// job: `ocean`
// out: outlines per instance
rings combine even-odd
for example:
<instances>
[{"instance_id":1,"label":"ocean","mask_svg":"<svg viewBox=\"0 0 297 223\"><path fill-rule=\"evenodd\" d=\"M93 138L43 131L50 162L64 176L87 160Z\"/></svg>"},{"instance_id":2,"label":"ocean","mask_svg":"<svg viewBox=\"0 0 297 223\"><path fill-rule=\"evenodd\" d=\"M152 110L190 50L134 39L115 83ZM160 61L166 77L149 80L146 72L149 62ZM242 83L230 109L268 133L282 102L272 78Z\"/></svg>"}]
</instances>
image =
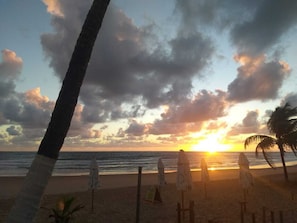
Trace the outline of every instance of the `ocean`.
<instances>
[{"instance_id":1,"label":"ocean","mask_svg":"<svg viewBox=\"0 0 297 223\"><path fill-rule=\"evenodd\" d=\"M142 167L142 173L157 173L157 167L158 159L161 157L165 167L165 172L174 172L177 168L177 162L178 152L61 152L54 168L53 175L59 176L72 175L88 175L90 162L93 157L96 158L99 168L99 175L130 174L138 173L138 167ZM238 169L238 162L239 152L219 152L215 153L193 152L186 152L190 163L191 171L200 170L200 164L201 158L205 158L209 169ZM25 176L27 173L36 152L0 152L0 176ZM270 168L262 156L257 159L254 152L244 152L249 160L251 169L264 168ZM285 157L286 163L288 166L297 164L297 157L292 153L286 153ZM276 166L281 166L281 162L279 153L275 152L270 154Z\"/></svg>"}]
</instances>

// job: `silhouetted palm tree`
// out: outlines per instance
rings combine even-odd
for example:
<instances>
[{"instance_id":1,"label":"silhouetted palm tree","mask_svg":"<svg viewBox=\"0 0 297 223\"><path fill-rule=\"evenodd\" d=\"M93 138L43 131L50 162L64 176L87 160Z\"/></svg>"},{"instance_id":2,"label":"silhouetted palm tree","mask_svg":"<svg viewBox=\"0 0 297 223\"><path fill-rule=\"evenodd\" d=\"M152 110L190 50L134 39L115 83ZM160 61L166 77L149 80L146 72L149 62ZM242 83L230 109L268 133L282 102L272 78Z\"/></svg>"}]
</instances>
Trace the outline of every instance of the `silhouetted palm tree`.
<instances>
[{"instance_id":1,"label":"silhouetted palm tree","mask_svg":"<svg viewBox=\"0 0 297 223\"><path fill-rule=\"evenodd\" d=\"M287 149L291 149L296 155L297 149L297 107L292 107L287 103L282 107L277 107L273 113L271 114L270 118L267 123L267 126L271 134L276 135L274 137L267 135L255 135L251 136L246 139L244 144L245 148L252 143L257 143L256 150L256 156L258 156L259 149L262 152L264 157L268 164L273 168L273 163L269 156L268 151L275 146L277 146L280 152L280 154L284 171L285 180L288 181L288 175L285 161L284 156Z\"/></svg>"},{"instance_id":2,"label":"silhouetted palm tree","mask_svg":"<svg viewBox=\"0 0 297 223\"><path fill-rule=\"evenodd\" d=\"M54 109L47 130L41 143L27 175L24 183L17 197L14 205L11 210L7 219L7 223L20 223L33 222L33 221L38 210L41 199L59 154L59 152L63 144L71 123L72 118L77 102L80 90L86 71L95 41L103 20L106 11L109 4L110 0L94 0L84 23L71 58L68 69L66 74Z\"/></svg>"}]
</instances>

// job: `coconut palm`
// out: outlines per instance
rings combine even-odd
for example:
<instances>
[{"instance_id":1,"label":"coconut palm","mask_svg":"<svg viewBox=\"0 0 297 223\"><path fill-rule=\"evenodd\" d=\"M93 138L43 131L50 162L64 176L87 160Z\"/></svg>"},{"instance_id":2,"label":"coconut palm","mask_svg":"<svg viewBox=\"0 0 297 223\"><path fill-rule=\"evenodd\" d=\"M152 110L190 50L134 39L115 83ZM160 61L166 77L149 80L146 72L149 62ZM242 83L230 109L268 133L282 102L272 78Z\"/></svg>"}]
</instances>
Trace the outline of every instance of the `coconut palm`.
<instances>
[{"instance_id":1,"label":"coconut palm","mask_svg":"<svg viewBox=\"0 0 297 223\"><path fill-rule=\"evenodd\" d=\"M8 223L14 222L15 223L33 222L35 216L38 210L41 199L57 159L65 138L70 126L71 121L77 102L80 90L86 71L95 41L103 20L106 11L109 4L110 0L94 0L85 20L70 61L68 69L66 74L54 109L46 132L26 177L23 185L17 197L14 205L11 210L7 219Z\"/></svg>"},{"instance_id":2,"label":"coconut palm","mask_svg":"<svg viewBox=\"0 0 297 223\"><path fill-rule=\"evenodd\" d=\"M244 144L245 148L252 143L257 143L256 150L256 156L258 156L258 152L262 151L264 157L268 164L273 168L273 164L267 152L275 146L279 149L282 163L284 171L285 180L288 181L288 175L285 161L284 157L285 153L288 149L292 150L296 156L297 148L297 107L292 107L288 102L282 107L277 107L273 113L271 114L270 118L267 123L267 126L271 134L275 135L275 137L268 135L255 135L251 136L246 139Z\"/></svg>"}]
</instances>

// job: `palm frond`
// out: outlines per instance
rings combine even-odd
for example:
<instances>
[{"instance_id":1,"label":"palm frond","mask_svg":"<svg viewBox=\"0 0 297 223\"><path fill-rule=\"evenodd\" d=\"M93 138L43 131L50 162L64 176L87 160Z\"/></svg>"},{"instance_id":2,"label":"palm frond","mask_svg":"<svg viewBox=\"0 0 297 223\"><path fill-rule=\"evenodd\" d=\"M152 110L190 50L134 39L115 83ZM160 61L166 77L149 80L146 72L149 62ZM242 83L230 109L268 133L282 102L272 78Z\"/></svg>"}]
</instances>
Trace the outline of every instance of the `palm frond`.
<instances>
[{"instance_id":1,"label":"palm frond","mask_svg":"<svg viewBox=\"0 0 297 223\"><path fill-rule=\"evenodd\" d=\"M277 138L282 136L288 133L289 132L295 131L297 127L297 119L296 121L297 115L297 107L292 108L290 104L286 103L283 107L277 107L273 113L271 114L270 118L267 123L267 126L270 132L276 135Z\"/></svg>"},{"instance_id":2,"label":"palm frond","mask_svg":"<svg viewBox=\"0 0 297 223\"><path fill-rule=\"evenodd\" d=\"M245 139L244 146L244 147L246 150L248 146L253 143L257 143L257 144L261 142L262 141L267 138L271 138L270 136L264 135L253 135Z\"/></svg>"},{"instance_id":3,"label":"palm frond","mask_svg":"<svg viewBox=\"0 0 297 223\"><path fill-rule=\"evenodd\" d=\"M295 131L285 135L282 139L283 142L285 146L290 148L294 153L296 156L297 154L297 131Z\"/></svg>"},{"instance_id":4,"label":"palm frond","mask_svg":"<svg viewBox=\"0 0 297 223\"><path fill-rule=\"evenodd\" d=\"M258 144L256 148L256 157L258 157L258 151L261 150L264 157L267 163L272 167L274 167L274 165L271 157L269 152L267 151L269 150L276 144L277 140L271 137L265 137L267 138L262 138L264 139L260 142Z\"/></svg>"}]
</instances>

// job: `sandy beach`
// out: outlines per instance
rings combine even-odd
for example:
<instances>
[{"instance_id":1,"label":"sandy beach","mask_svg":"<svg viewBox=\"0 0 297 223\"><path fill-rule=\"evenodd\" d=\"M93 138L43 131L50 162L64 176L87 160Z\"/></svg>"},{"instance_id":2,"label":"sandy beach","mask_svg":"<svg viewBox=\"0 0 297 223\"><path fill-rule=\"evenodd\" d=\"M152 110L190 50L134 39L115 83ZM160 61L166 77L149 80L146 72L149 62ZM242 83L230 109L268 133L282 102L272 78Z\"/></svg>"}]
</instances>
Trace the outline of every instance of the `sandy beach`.
<instances>
[{"instance_id":1,"label":"sandy beach","mask_svg":"<svg viewBox=\"0 0 297 223\"><path fill-rule=\"evenodd\" d=\"M85 207L75 215L75 222L101 222L105 223L116 222L135 222L136 215L137 183L138 175L106 175L100 176L101 187L95 191L94 202L94 213L91 212L91 192L88 188L88 176L55 176L51 178L45 192L37 218L37 222L51 222L48 216L51 212L44 208L54 208L58 200L64 196L74 196L76 199L75 203L84 205ZM207 194L205 197L200 171L192 172L193 184L192 190L184 193L184 202L187 209L189 205L190 200L194 201L195 222L202 223L214 222L235 223L241 223L241 210L243 203L243 191L239 183L239 170L209 170L210 177L210 181L207 185ZM264 215L267 221L275 217L275 222L279 222L280 216L283 216L284 222L288 223L293 222L297 219L297 209L295 208L297 203L297 166L288 167L289 177L290 181L286 183L284 179L282 168L270 169L257 169L251 170L254 180L254 185L249 189L246 201L244 215L244 222L252 222L253 215L257 222L263 222ZM154 223L160 222L169 223L173 223L177 222L177 203L181 201L181 192L177 190L175 185L176 177L176 173L166 173L166 185L159 191L163 202L151 202L146 200L149 189L157 185L157 174L142 174L141 181L140 215L139 222ZM22 184L24 177L0 177L0 222L3 222L9 211ZM185 222L189 222L188 212L185 212Z\"/></svg>"}]
</instances>

